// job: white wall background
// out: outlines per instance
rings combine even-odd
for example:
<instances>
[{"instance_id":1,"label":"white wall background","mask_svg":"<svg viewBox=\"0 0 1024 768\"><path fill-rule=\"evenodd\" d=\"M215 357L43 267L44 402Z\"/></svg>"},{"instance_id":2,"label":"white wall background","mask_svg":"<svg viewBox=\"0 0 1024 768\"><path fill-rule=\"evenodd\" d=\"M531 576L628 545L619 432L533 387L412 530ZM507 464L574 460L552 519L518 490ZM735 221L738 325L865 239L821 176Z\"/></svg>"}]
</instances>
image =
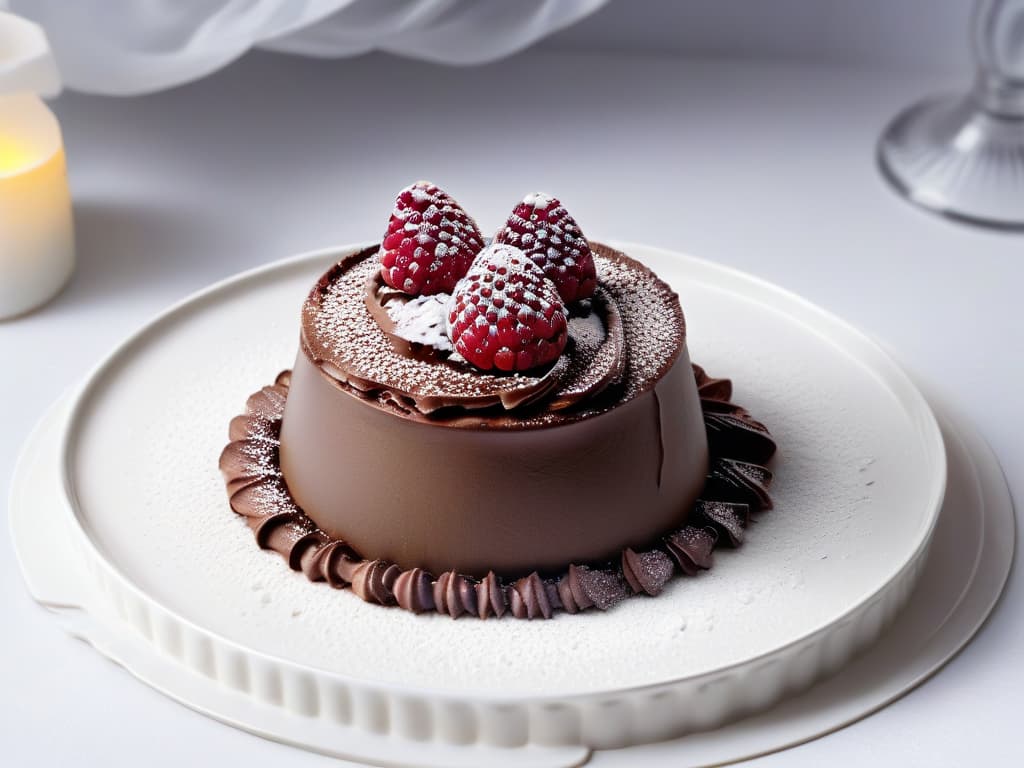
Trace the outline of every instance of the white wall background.
<instances>
[{"instance_id":1,"label":"white wall background","mask_svg":"<svg viewBox=\"0 0 1024 768\"><path fill-rule=\"evenodd\" d=\"M930 71L969 79L968 25L972 3L968 0L612 0L607 6L573 27L539 44L545 48L676 54L706 57L774 58L801 62L819 62L886 70Z\"/></svg>"}]
</instances>

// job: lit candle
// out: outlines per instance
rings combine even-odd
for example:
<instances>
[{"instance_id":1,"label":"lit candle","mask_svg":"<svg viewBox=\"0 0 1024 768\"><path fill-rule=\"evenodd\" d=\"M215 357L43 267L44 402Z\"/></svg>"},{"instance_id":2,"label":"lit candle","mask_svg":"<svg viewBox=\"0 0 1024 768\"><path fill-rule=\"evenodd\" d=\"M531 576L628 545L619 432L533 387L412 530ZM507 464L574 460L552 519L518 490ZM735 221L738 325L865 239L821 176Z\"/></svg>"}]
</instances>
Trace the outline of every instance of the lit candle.
<instances>
[{"instance_id":1,"label":"lit candle","mask_svg":"<svg viewBox=\"0 0 1024 768\"><path fill-rule=\"evenodd\" d=\"M71 274L74 264L71 208L62 138L58 121L37 94L51 95L59 91L59 80L44 36L39 27L15 16L0 13L0 318L22 314L45 302L59 291Z\"/></svg>"}]
</instances>

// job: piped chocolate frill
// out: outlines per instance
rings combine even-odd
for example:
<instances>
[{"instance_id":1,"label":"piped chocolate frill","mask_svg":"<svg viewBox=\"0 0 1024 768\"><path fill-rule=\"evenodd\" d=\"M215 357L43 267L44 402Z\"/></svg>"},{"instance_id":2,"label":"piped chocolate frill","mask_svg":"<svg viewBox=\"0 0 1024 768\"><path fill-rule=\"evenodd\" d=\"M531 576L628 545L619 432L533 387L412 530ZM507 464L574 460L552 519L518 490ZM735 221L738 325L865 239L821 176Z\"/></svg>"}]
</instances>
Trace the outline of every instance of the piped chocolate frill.
<instances>
[{"instance_id":1,"label":"piped chocolate frill","mask_svg":"<svg viewBox=\"0 0 1024 768\"><path fill-rule=\"evenodd\" d=\"M574 613L592 608L606 610L634 594L658 595L673 575L694 576L713 565L713 551L717 546L741 547L751 514L773 508L768 490L774 475L765 465L777 449L766 427L733 402L731 380L710 378L701 367L693 366L708 436L711 464L704 491L681 528L667 533L645 550L624 549L614 563L569 564L563 574L545 577L535 572L517 579L504 579L492 572L480 580L450 570L436 576L418 567L406 570L385 561L365 559L343 541L328 537L300 510L289 493L279 463L280 427L290 383L290 371L280 374L273 385L265 387L247 399L246 413L230 421L230 442L219 457L232 509L245 519L261 548L275 551L312 581L323 581L335 588L348 587L366 602L399 607L417 613L434 612L456 618L466 615L484 619L509 614L519 619L550 618L558 611Z\"/></svg>"}]
</instances>

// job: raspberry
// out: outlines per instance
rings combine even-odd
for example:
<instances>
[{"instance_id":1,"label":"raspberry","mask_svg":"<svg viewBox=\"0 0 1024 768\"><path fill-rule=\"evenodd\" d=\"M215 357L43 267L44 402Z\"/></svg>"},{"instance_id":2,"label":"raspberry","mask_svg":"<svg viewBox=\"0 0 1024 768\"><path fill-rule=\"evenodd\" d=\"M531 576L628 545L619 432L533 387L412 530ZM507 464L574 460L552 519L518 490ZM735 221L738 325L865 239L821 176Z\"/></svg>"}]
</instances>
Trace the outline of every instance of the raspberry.
<instances>
[{"instance_id":1,"label":"raspberry","mask_svg":"<svg viewBox=\"0 0 1024 768\"><path fill-rule=\"evenodd\" d=\"M597 282L595 265L589 244L576 222L558 200L541 193L533 193L526 196L515 208L504 226L499 230L494 239L498 243L508 243L521 249L542 269L547 277L554 282L563 301L568 303L591 296L595 291Z\"/></svg>"},{"instance_id":2,"label":"raspberry","mask_svg":"<svg viewBox=\"0 0 1024 768\"><path fill-rule=\"evenodd\" d=\"M380 251L381 275L387 285L411 295L425 295L451 292L461 277L465 275L477 253L483 248L484 239L476 223L452 197L431 182L420 181L406 188L398 195Z\"/></svg>"},{"instance_id":3,"label":"raspberry","mask_svg":"<svg viewBox=\"0 0 1024 768\"><path fill-rule=\"evenodd\" d=\"M466 276L460 281L448 303L448 330L456 351L470 363L483 370L523 371L552 362L559 357L567 342L567 318L564 306L553 283L544 277L544 273L519 249L509 245L491 244L478 255Z\"/></svg>"}]
</instances>

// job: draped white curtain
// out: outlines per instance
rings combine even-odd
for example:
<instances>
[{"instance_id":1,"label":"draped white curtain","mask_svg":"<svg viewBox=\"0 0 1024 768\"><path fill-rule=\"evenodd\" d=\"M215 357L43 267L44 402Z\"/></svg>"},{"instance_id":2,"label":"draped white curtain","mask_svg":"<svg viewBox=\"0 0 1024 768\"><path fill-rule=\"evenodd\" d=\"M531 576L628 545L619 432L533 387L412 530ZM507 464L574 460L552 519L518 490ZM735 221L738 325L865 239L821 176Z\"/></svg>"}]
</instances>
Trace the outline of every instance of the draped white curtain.
<instances>
[{"instance_id":1,"label":"draped white curtain","mask_svg":"<svg viewBox=\"0 0 1024 768\"><path fill-rule=\"evenodd\" d=\"M0 0L0 7L32 20L44 27L67 87L102 94L127 95L163 89L205 76L256 47L320 57L346 57L377 50L442 63L468 65L492 61L522 50L546 35L570 25L601 7L608 0Z\"/></svg>"}]
</instances>

